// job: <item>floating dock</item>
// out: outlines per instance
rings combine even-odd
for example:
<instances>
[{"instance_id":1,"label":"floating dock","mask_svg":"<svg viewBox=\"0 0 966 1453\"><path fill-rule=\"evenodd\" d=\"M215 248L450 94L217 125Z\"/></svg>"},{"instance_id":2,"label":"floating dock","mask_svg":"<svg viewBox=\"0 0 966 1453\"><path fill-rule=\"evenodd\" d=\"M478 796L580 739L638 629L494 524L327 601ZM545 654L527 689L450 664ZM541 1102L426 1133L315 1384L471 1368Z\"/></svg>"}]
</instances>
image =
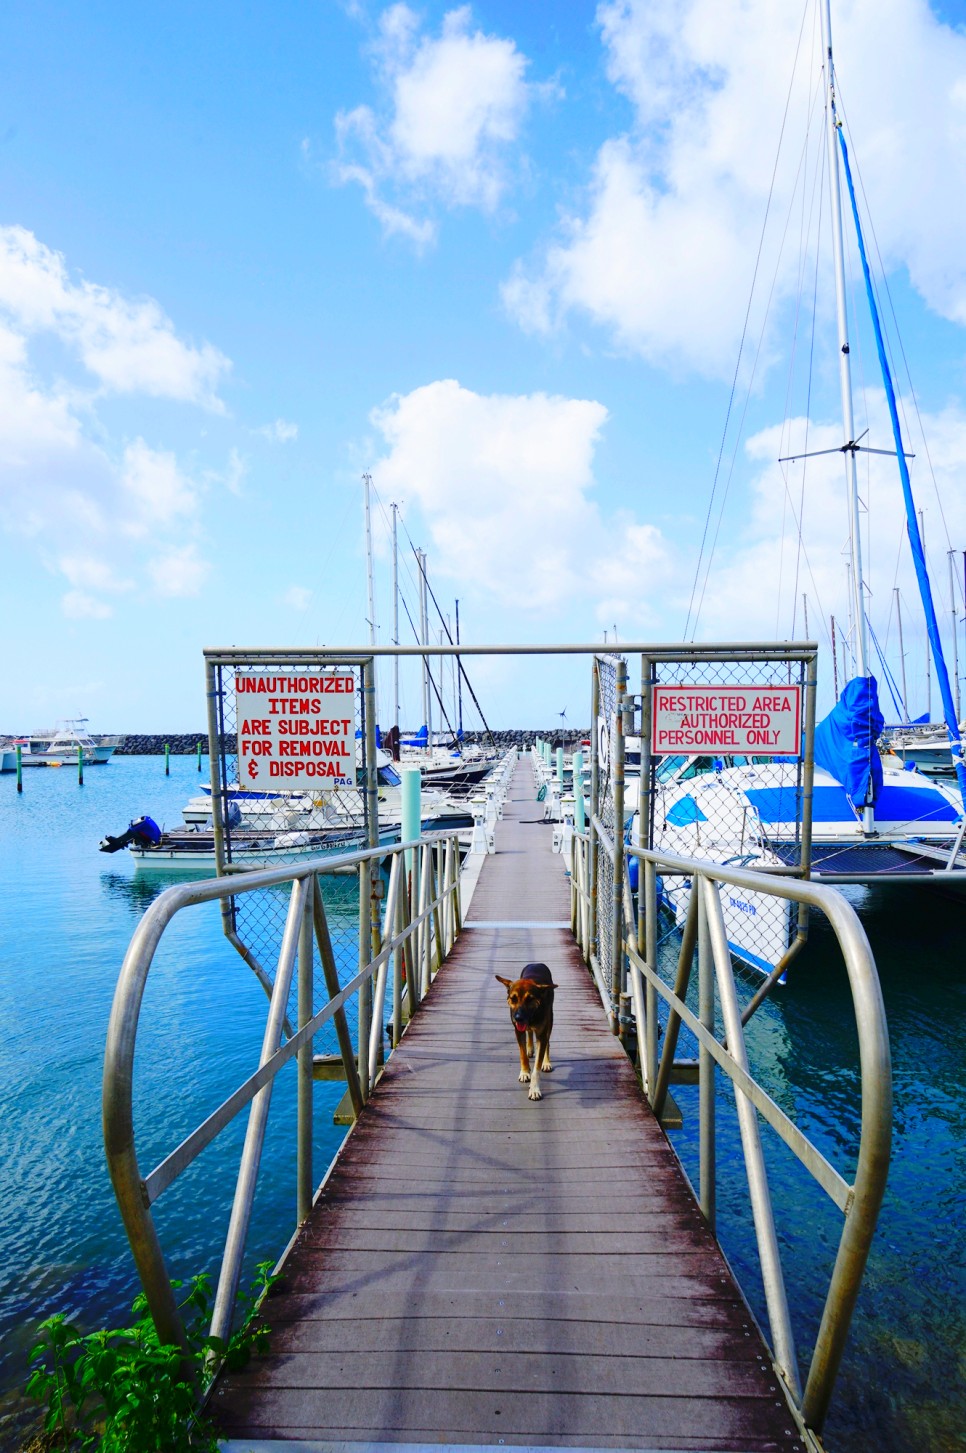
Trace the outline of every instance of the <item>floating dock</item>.
<instances>
[{"instance_id":1,"label":"floating dock","mask_svg":"<svg viewBox=\"0 0 966 1453\"><path fill-rule=\"evenodd\" d=\"M269 1352L217 1382L211 1405L230 1453L432 1444L480 1448L619 1448L759 1453L805 1447L758 1329L609 1022L570 931L569 882L535 798L529 763L520 761L496 832L496 854L486 857L460 936L335 1162L263 1308L272 1332ZM542 1101L527 1099L499 973L512 979L532 960L550 964L557 984L551 1073L541 1076Z\"/></svg>"}]
</instances>

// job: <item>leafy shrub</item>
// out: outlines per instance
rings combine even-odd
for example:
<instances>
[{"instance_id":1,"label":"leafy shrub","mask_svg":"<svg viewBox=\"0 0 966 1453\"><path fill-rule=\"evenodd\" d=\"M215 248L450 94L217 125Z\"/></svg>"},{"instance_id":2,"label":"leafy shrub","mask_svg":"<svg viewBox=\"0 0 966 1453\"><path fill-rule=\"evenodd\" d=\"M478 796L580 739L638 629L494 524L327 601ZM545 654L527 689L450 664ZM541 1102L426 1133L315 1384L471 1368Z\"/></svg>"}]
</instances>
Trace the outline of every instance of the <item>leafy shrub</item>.
<instances>
[{"instance_id":1,"label":"leafy shrub","mask_svg":"<svg viewBox=\"0 0 966 1453\"><path fill-rule=\"evenodd\" d=\"M210 1421L198 1412L201 1399L219 1363L235 1370L266 1345L270 1329L255 1322L258 1303L274 1280L269 1261L259 1265L255 1281L244 1296L240 1326L227 1343L206 1333L213 1299L208 1275L192 1277L180 1308L189 1350L160 1342L143 1292L132 1303L133 1326L84 1334L59 1313L40 1324L39 1340L30 1355L31 1371L26 1387L27 1396L48 1407L43 1424L52 1446L89 1453L185 1453L217 1449L217 1439Z\"/></svg>"}]
</instances>

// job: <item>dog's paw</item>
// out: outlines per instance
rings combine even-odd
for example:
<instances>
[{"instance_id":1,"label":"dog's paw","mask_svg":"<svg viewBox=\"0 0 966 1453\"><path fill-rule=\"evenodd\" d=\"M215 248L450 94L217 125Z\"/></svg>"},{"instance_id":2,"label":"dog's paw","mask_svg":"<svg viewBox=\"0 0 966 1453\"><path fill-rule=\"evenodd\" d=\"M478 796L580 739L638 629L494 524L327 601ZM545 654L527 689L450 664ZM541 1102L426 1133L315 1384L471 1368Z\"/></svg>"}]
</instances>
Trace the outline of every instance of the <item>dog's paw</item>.
<instances>
[{"instance_id":1,"label":"dog's paw","mask_svg":"<svg viewBox=\"0 0 966 1453\"><path fill-rule=\"evenodd\" d=\"M528 1098L534 1102L543 1098L541 1090L536 1086L531 1083L528 1094Z\"/></svg>"},{"instance_id":2,"label":"dog's paw","mask_svg":"<svg viewBox=\"0 0 966 1453\"><path fill-rule=\"evenodd\" d=\"M521 1083L530 1083L530 1076L529 1072L521 1070L518 1077L518 1081Z\"/></svg>"},{"instance_id":3,"label":"dog's paw","mask_svg":"<svg viewBox=\"0 0 966 1453\"><path fill-rule=\"evenodd\" d=\"M541 1073L548 1072L552 1072L554 1067L547 1057L540 1066Z\"/></svg>"}]
</instances>

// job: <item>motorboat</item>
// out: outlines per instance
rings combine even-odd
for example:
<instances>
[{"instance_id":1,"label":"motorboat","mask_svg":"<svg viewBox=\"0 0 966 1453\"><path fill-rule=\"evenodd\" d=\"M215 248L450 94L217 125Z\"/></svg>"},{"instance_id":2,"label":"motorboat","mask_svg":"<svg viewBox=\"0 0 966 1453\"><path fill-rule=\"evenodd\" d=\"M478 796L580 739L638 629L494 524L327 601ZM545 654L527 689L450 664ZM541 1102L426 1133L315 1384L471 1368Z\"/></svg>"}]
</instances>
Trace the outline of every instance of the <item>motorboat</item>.
<instances>
[{"instance_id":1,"label":"motorboat","mask_svg":"<svg viewBox=\"0 0 966 1453\"><path fill-rule=\"evenodd\" d=\"M120 737L93 737L88 730L88 718L76 718L62 721L56 729L42 731L26 736L14 738L3 750L16 752L17 746L21 748L21 766L54 766L77 765L79 758L84 765L102 765L109 761L120 743Z\"/></svg>"}]
</instances>

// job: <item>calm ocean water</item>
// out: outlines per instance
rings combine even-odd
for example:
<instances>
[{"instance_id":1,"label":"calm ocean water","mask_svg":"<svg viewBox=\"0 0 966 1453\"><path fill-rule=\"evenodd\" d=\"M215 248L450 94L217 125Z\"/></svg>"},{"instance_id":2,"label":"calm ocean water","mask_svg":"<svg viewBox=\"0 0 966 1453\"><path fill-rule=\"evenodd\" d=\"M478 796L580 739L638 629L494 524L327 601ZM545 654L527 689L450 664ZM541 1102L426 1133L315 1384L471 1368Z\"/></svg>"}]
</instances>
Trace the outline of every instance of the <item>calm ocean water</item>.
<instances>
[{"instance_id":1,"label":"calm ocean water","mask_svg":"<svg viewBox=\"0 0 966 1453\"><path fill-rule=\"evenodd\" d=\"M128 1312L137 1283L104 1163L100 1124L100 1081L105 1033L118 969L138 917L166 881L135 879L127 854L101 855L97 841L143 811L172 824L200 780L193 758L172 758L169 779L159 758L117 758L106 767L88 769L82 789L71 769L26 771L20 799L12 776L0 777L0 968L6 988L0 1068L0 1447L17 1447L21 1417L16 1396L36 1323L57 1309L92 1327L117 1321ZM966 1089L966 978L963 973L962 908L915 889L888 903L855 893L879 965L891 1033L895 1083L895 1135L890 1185L825 1437L832 1453L966 1450ZM257 1060L267 1003L254 978L223 941L216 907L209 905L184 914L157 960L145 1001L136 1072L136 1111L142 1164L152 1165L231 1090ZM791 1109L842 1170L856 1138L856 1048L848 990L827 934L820 925L791 982L748 1028L752 1052L778 1102ZM815 1333L841 1219L789 1155L766 1140L789 1291L800 1345L806 1349ZM174 1274L214 1269L222 1247L244 1125L242 1116L156 1204L160 1234ZM274 1092L263 1174L249 1242L249 1265L278 1253L291 1235L295 1215L294 1075L283 1074ZM728 1167L719 1192L719 1234L757 1315L764 1318L742 1173L731 1152L737 1141L732 1098L721 1090L718 1159ZM317 1085L316 1170L320 1178L342 1137L330 1118L343 1086ZM696 1116L679 1088L687 1123L674 1142L690 1171L695 1167ZM332 918L351 935L353 908L348 883L333 885Z\"/></svg>"}]
</instances>

